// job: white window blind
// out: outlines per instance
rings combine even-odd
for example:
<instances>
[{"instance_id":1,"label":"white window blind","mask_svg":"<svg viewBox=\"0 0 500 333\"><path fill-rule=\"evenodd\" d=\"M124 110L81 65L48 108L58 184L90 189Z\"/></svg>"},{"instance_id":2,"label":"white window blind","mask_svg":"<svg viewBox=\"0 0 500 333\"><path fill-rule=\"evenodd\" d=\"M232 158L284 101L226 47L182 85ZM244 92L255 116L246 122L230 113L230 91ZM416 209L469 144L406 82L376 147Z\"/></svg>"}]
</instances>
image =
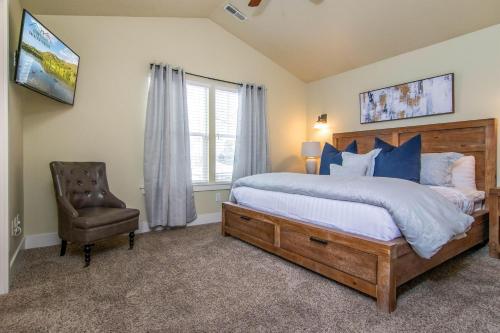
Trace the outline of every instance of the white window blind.
<instances>
[{"instance_id":1,"label":"white window blind","mask_svg":"<svg viewBox=\"0 0 500 333\"><path fill-rule=\"evenodd\" d=\"M234 90L229 90L217 88L215 91L215 182L230 182L232 178L233 165L235 145L237 120L238 102L238 92Z\"/></svg>"},{"instance_id":2,"label":"white window blind","mask_svg":"<svg viewBox=\"0 0 500 333\"><path fill-rule=\"evenodd\" d=\"M194 184L209 183L209 88L204 86L192 84L187 84L187 100L189 124L190 136L190 150L192 174L192 180Z\"/></svg>"},{"instance_id":3,"label":"white window blind","mask_svg":"<svg viewBox=\"0 0 500 333\"><path fill-rule=\"evenodd\" d=\"M192 180L195 185L230 183L232 179L236 133L238 105L239 101L237 85L222 84L218 81L207 79L190 78L187 84L187 97L190 137Z\"/></svg>"}]
</instances>

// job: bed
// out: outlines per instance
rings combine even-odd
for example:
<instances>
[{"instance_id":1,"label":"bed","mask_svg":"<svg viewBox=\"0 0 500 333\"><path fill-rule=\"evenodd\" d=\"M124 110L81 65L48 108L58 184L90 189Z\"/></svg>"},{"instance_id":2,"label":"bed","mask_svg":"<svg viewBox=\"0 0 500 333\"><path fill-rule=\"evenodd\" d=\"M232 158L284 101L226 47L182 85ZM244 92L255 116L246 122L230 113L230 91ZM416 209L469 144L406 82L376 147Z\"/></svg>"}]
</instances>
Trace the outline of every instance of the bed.
<instances>
[{"instance_id":1,"label":"bed","mask_svg":"<svg viewBox=\"0 0 500 333\"><path fill-rule=\"evenodd\" d=\"M222 235L235 237L364 293L376 299L378 308L385 312L393 312L396 307L396 295L397 287L451 258L487 240L488 236L488 213L487 206L476 210L471 214L475 220L464 237L450 241L429 259L423 259L409 245L403 237L395 238L394 228L385 225L388 240L381 240L361 234L354 229L350 232L333 229L326 225L321 225L288 216L278 215L253 207L227 202L223 204L222 223ZM343 150L353 139L357 140L359 153L365 153L372 149L374 138L378 137L397 146L417 134L422 135L422 153L451 151L474 156L476 161L476 187L487 194L496 184L496 144L497 140L495 119L478 120L366 131L333 134L333 145ZM364 213L356 217L360 219L369 217L375 219L375 215ZM380 211L372 213L383 215Z\"/></svg>"}]
</instances>

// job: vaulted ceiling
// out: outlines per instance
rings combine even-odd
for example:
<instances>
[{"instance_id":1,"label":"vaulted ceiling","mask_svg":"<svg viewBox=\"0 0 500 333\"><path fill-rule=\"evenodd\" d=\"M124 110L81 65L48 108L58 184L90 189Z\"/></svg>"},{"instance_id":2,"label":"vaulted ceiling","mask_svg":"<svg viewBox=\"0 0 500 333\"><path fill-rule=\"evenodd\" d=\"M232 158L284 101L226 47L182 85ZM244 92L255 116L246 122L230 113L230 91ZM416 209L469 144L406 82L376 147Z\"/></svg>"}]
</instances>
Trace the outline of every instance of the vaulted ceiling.
<instances>
[{"instance_id":1,"label":"vaulted ceiling","mask_svg":"<svg viewBox=\"0 0 500 333\"><path fill-rule=\"evenodd\" d=\"M123 16L146 17L209 17L216 7L223 3L223 0L20 0L25 8L31 11L35 14L58 15L106 16Z\"/></svg>"},{"instance_id":2,"label":"vaulted ceiling","mask_svg":"<svg viewBox=\"0 0 500 333\"><path fill-rule=\"evenodd\" d=\"M263 0L260 7L253 9L247 6L248 0L105 0L22 0L23 5L35 14L72 15L182 17L207 17L270 58L304 81L309 82L433 44L496 24L500 24L500 0ZM223 6L230 1L248 17L247 21L241 22L225 12Z\"/></svg>"}]
</instances>

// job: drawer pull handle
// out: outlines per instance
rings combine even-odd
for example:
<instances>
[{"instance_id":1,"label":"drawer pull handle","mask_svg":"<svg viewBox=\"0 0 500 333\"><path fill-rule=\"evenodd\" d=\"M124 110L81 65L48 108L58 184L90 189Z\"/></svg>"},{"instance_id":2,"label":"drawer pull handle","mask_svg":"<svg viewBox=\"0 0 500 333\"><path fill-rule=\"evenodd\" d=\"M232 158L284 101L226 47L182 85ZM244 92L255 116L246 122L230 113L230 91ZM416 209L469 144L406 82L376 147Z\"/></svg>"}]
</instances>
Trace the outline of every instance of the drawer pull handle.
<instances>
[{"instance_id":1,"label":"drawer pull handle","mask_svg":"<svg viewBox=\"0 0 500 333\"><path fill-rule=\"evenodd\" d=\"M244 216L240 216L240 219L247 221L250 221L252 219L250 217Z\"/></svg>"},{"instance_id":2,"label":"drawer pull handle","mask_svg":"<svg viewBox=\"0 0 500 333\"><path fill-rule=\"evenodd\" d=\"M328 241L323 239L312 236L308 239L310 239L310 241L322 244L323 245L327 245L328 243Z\"/></svg>"}]
</instances>

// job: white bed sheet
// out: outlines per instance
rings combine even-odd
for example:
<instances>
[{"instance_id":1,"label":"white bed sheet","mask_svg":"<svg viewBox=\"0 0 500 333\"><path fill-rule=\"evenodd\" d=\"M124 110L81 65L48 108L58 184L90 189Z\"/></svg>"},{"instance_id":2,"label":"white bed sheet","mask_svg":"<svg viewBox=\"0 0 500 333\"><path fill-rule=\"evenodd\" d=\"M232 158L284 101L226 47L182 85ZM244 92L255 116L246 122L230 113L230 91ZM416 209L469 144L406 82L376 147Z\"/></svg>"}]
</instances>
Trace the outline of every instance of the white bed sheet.
<instances>
[{"instance_id":1,"label":"white bed sheet","mask_svg":"<svg viewBox=\"0 0 500 333\"><path fill-rule=\"evenodd\" d=\"M261 190L247 187L239 187L233 190L233 194L238 204L254 209L276 215L294 219L380 240L387 241L400 237L400 231L385 208L360 203L319 198L293 194ZM470 193L454 188L430 187L438 192L455 204L464 212L470 213L479 206L478 204L484 197L484 192L478 191Z\"/></svg>"},{"instance_id":2,"label":"white bed sheet","mask_svg":"<svg viewBox=\"0 0 500 333\"><path fill-rule=\"evenodd\" d=\"M483 209L484 207L485 192L476 190L458 188L454 187L432 186L427 186L437 192L443 196L454 204L463 212L467 214L471 214L477 210Z\"/></svg>"}]
</instances>

